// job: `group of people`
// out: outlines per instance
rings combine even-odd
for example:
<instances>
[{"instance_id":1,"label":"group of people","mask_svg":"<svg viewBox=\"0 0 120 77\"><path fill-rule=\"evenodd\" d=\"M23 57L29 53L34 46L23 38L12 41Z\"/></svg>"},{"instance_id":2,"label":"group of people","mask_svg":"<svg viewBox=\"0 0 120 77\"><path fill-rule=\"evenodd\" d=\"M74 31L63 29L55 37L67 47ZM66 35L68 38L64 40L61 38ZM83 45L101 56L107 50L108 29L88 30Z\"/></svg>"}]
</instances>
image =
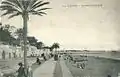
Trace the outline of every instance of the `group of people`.
<instances>
[{"instance_id":1,"label":"group of people","mask_svg":"<svg viewBox=\"0 0 120 77\"><path fill-rule=\"evenodd\" d=\"M17 76L18 77L32 77L32 73L33 74L31 66L28 65L27 71L26 69L25 71L24 64L22 62L18 63L18 65L19 67L15 74L15 77ZM45 56L44 52L42 55L41 53L41 56L36 58L36 63L40 65L42 62L43 59L45 62L48 58ZM53 54L49 54L48 56L49 58L54 57L54 60L57 61L58 60L60 56L58 54L54 54L53 56ZM42 57L42 60L41 59Z\"/></svg>"},{"instance_id":2,"label":"group of people","mask_svg":"<svg viewBox=\"0 0 120 77\"><path fill-rule=\"evenodd\" d=\"M40 65L42 60L46 61L48 59L54 56L53 55L52 53L47 56L46 57L44 53L42 54L40 54L42 55L36 58L36 63Z\"/></svg>"},{"instance_id":3,"label":"group of people","mask_svg":"<svg viewBox=\"0 0 120 77\"><path fill-rule=\"evenodd\" d=\"M23 65L21 61L19 64L18 62L19 68L17 71L18 72L17 77L32 77L32 70L30 66L28 66L27 71L26 73ZM40 65L41 63L41 61L39 57L36 58L36 63ZM44 60L45 62L47 60L46 56L43 54L45 53L41 54L41 56ZM51 55L52 55L52 54L51 53Z\"/></svg>"},{"instance_id":4,"label":"group of people","mask_svg":"<svg viewBox=\"0 0 120 77\"><path fill-rule=\"evenodd\" d=\"M60 54L54 54L54 60L57 61L58 61L61 56Z\"/></svg>"},{"instance_id":5,"label":"group of people","mask_svg":"<svg viewBox=\"0 0 120 77\"><path fill-rule=\"evenodd\" d=\"M83 58L79 59L80 58L73 58L73 56L71 55L65 55L64 61L65 60L66 60L74 65L78 68L84 69L85 67L85 62L84 64L85 60ZM81 59L82 59L82 60L81 61Z\"/></svg>"},{"instance_id":6,"label":"group of people","mask_svg":"<svg viewBox=\"0 0 120 77\"><path fill-rule=\"evenodd\" d=\"M29 65L26 71L25 70L25 69L22 62L20 62L19 64L18 62L19 68L16 72L18 73L17 76L18 77L32 77L32 72L33 74L32 69Z\"/></svg>"}]
</instances>

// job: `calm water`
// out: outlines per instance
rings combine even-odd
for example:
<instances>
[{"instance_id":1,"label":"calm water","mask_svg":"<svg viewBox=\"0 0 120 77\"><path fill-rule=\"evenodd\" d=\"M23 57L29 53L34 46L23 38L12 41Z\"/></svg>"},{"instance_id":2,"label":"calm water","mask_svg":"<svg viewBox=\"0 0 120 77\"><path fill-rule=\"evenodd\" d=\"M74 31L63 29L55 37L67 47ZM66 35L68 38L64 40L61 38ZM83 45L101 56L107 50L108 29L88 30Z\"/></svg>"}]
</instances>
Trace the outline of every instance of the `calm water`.
<instances>
[{"instance_id":1,"label":"calm water","mask_svg":"<svg viewBox=\"0 0 120 77\"><path fill-rule=\"evenodd\" d=\"M105 59L106 58L93 57L93 55L96 56L102 56L106 57L104 56L111 57L120 57L120 54L118 53L107 53L109 52L105 53L93 54L86 54L90 56L86 58L84 57L80 57L80 55L73 55L71 56L75 58L75 57L80 60L81 59L87 59L87 61L79 62L80 63L85 63L85 67L84 69L78 68L76 67L76 63L70 62L66 60L66 62L65 60L66 64L71 72L73 76L74 77L107 77L107 75L111 75L111 77L118 77L118 73L120 73L120 62L119 60Z\"/></svg>"}]
</instances>

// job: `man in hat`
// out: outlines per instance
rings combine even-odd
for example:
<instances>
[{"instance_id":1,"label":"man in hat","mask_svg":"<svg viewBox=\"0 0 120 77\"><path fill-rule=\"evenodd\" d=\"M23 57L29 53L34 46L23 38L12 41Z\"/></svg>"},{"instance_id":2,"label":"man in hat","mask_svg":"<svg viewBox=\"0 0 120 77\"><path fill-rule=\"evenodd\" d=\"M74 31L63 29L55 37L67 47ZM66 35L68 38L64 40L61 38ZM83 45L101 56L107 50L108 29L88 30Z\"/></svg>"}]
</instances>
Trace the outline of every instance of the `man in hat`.
<instances>
[{"instance_id":1,"label":"man in hat","mask_svg":"<svg viewBox=\"0 0 120 77\"><path fill-rule=\"evenodd\" d=\"M24 68L22 63L21 62L17 64L20 66L17 72L18 72L18 76L16 77L25 77L25 73Z\"/></svg>"}]
</instances>

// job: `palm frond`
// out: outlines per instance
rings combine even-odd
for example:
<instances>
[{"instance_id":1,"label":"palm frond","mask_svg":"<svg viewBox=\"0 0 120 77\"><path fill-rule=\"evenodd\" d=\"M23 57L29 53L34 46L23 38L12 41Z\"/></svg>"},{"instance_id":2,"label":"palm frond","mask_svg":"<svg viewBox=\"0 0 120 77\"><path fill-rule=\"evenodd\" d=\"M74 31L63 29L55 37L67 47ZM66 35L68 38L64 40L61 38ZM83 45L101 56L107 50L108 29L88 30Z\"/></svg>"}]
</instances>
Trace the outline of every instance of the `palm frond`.
<instances>
[{"instance_id":1,"label":"palm frond","mask_svg":"<svg viewBox=\"0 0 120 77\"><path fill-rule=\"evenodd\" d=\"M46 15L48 14L44 12L38 12L43 15L43 14Z\"/></svg>"},{"instance_id":2,"label":"palm frond","mask_svg":"<svg viewBox=\"0 0 120 77\"><path fill-rule=\"evenodd\" d=\"M8 5L1 5L0 8L0 10L3 10L1 11L6 10L12 9L14 8Z\"/></svg>"},{"instance_id":3,"label":"palm frond","mask_svg":"<svg viewBox=\"0 0 120 77\"><path fill-rule=\"evenodd\" d=\"M42 6L49 4L51 2L42 2L44 3L40 3L33 7L32 8L32 9L36 9Z\"/></svg>"},{"instance_id":4,"label":"palm frond","mask_svg":"<svg viewBox=\"0 0 120 77\"><path fill-rule=\"evenodd\" d=\"M32 11L28 13L31 13L29 14L35 15L44 16L42 14L36 11Z\"/></svg>"},{"instance_id":5,"label":"palm frond","mask_svg":"<svg viewBox=\"0 0 120 77\"><path fill-rule=\"evenodd\" d=\"M20 12L13 14L9 16L9 20L10 19L16 16L21 15L22 15L22 13L18 13Z\"/></svg>"},{"instance_id":6,"label":"palm frond","mask_svg":"<svg viewBox=\"0 0 120 77\"><path fill-rule=\"evenodd\" d=\"M17 2L17 4L15 5L19 6L19 7L22 11L24 9L22 5L21 0L16 0Z\"/></svg>"},{"instance_id":7,"label":"palm frond","mask_svg":"<svg viewBox=\"0 0 120 77\"><path fill-rule=\"evenodd\" d=\"M13 6L17 8L19 8L19 7L12 3L5 1L3 1L2 4L5 5Z\"/></svg>"},{"instance_id":8,"label":"palm frond","mask_svg":"<svg viewBox=\"0 0 120 77\"><path fill-rule=\"evenodd\" d=\"M29 20L29 13L35 15L40 15L41 16L46 15L46 13L42 11L49 9L52 9L50 8L39 8L45 5L49 4L49 2L45 2L37 0L4 0L4 2L3 0L1 4L3 5L0 5L0 10L2 11L6 11L5 14L4 12L2 16L7 15L9 15L9 18L11 18L15 16L22 15L23 17L26 12L28 16L27 17Z\"/></svg>"},{"instance_id":9,"label":"palm frond","mask_svg":"<svg viewBox=\"0 0 120 77\"><path fill-rule=\"evenodd\" d=\"M36 3L35 2L32 6L32 10L33 9L37 6L43 2L44 1L40 1Z\"/></svg>"},{"instance_id":10,"label":"palm frond","mask_svg":"<svg viewBox=\"0 0 120 77\"><path fill-rule=\"evenodd\" d=\"M33 15L38 14L39 15L40 13L40 16L47 15L47 13L40 11L32 10L28 12L31 14L35 14Z\"/></svg>"},{"instance_id":11,"label":"palm frond","mask_svg":"<svg viewBox=\"0 0 120 77\"><path fill-rule=\"evenodd\" d=\"M7 2L12 3L17 6L22 10L23 10L23 8L20 2L23 0L6 0Z\"/></svg>"},{"instance_id":12,"label":"palm frond","mask_svg":"<svg viewBox=\"0 0 120 77\"><path fill-rule=\"evenodd\" d=\"M33 5L39 0L31 0L31 3L29 4Z\"/></svg>"},{"instance_id":13,"label":"palm frond","mask_svg":"<svg viewBox=\"0 0 120 77\"><path fill-rule=\"evenodd\" d=\"M13 11L8 11L4 13L0 16L3 16L8 15L13 13Z\"/></svg>"},{"instance_id":14,"label":"palm frond","mask_svg":"<svg viewBox=\"0 0 120 77\"><path fill-rule=\"evenodd\" d=\"M44 11L42 10L52 9L50 8L42 8L37 10L38 11Z\"/></svg>"},{"instance_id":15,"label":"palm frond","mask_svg":"<svg viewBox=\"0 0 120 77\"><path fill-rule=\"evenodd\" d=\"M31 0L22 0L21 3L25 11L26 9L27 11L27 9L29 5Z\"/></svg>"},{"instance_id":16,"label":"palm frond","mask_svg":"<svg viewBox=\"0 0 120 77\"><path fill-rule=\"evenodd\" d=\"M29 6L27 10L30 10L32 7L38 0L30 0Z\"/></svg>"},{"instance_id":17,"label":"palm frond","mask_svg":"<svg viewBox=\"0 0 120 77\"><path fill-rule=\"evenodd\" d=\"M19 9L16 8L9 5L1 5L0 8L1 11L7 10L6 11L8 10L9 12L10 10L13 11L19 11L20 13Z\"/></svg>"}]
</instances>

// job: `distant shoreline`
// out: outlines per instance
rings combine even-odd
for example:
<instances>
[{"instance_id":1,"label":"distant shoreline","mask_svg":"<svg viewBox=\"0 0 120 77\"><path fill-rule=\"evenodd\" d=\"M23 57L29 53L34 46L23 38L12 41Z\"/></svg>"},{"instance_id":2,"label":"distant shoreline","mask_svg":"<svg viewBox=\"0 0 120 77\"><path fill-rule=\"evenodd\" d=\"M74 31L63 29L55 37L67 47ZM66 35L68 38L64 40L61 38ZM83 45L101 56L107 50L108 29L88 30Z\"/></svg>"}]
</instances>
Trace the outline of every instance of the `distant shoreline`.
<instances>
[{"instance_id":1,"label":"distant shoreline","mask_svg":"<svg viewBox=\"0 0 120 77\"><path fill-rule=\"evenodd\" d=\"M80 8L85 7L103 7L103 4L65 4L61 6L68 8L77 7L82 7Z\"/></svg>"}]
</instances>

